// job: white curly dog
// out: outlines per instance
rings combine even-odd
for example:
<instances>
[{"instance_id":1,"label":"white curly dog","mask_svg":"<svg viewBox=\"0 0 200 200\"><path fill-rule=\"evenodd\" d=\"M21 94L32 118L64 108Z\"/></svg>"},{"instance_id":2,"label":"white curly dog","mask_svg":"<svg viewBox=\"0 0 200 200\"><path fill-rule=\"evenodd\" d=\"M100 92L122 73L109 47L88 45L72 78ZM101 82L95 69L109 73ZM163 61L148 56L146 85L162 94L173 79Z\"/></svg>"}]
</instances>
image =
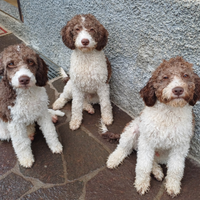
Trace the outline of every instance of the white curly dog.
<instances>
[{"instance_id":1,"label":"white curly dog","mask_svg":"<svg viewBox=\"0 0 200 200\"><path fill-rule=\"evenodd\" d=\"M94 16L90 14L84 15L77 15L71 19L63 29L61 33L64 44L68 47L73 50L71 57L71 60L69 74L70 78L64 88L63 92L58 99L54 102L53 107L54 110L61 109L66 103L72 99L72 117L70 123L70 128L74 130L80 127L82 119L82 109L88 111L88 113L93 114L94 110L91 103L100 103L102 120L106 125L110 125L113 121L112 108L110 100L109 82L111 75L111 66L102 49L106 46L108 35L107 30L98 22Z\"/></svg>"},{"instance_id":2,"label":"white curly dog","mask_svg":"<svg viewBox=\"0 0 200 200\"><path fill-rule=\"evenodd\" d=\"M150 174L152 173L157 180L161 181L164 176L161 166L158 164L167 164L167 173L165 186L168 194L174 197L180 193L181 185L181 180L183 176L185 164L185 160L190 146L190 141L193 135L194 125L194 118L192 109L196 102L196 101L200 99L200 78L193 72L192 65L184 60L180 57L176 57L162 63L155 71L145 87L140 92L141 95L146 105L139 117L129 123L123 131L118 145L114 152L110 155L107 161L107 167L112 169L117 167L132 151L133 149L137 150L136 176L134 185L139 193L143 195L149 190L150 184Z\"/></svg>"}]
</instances>

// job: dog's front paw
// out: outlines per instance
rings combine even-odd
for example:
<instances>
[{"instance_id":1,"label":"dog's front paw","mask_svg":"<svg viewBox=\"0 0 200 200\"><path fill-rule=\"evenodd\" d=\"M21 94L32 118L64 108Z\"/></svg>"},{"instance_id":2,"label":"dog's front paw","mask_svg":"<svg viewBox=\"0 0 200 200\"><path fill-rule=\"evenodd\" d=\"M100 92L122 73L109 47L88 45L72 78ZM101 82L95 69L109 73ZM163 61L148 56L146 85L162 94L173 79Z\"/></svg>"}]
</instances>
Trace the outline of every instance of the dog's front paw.
<instances>
[{"instance_id":1,"label":"dog's front paw","mask_svg":"<svg viewBox=\"0 0 200 200\"><path fill-rule=\"evenodd\" d=\"M81 124L81 120L77 119L72 119L69 124L71 130L75 130L79 128Z\"/></svg>"},{"instance_id":2,"label":"dog's front paw","mask_svg":"<svg viewBox=\"0 0 200 200\"><path fill-rule=\"evenodd\" d=\"M181 184L180 181L178 181L172 178L167 178L166 176L166 181L165 186L167 193L172 197L173 197L177 196L180 192L181 188Z\"/></svg>"},{"instance_id":3,"label":"dog's front paw","mask_svg":"<svg viewBox=\"0 0 200 200\"><path fill-rule=\"evenodd\" d=\"M117 149L108 157L107 164L106 162L107 168L108 168L112 169L117 167L123 160L124 158L124 154L123 156L124 152L122 150L118 149Z\"/></svg>"},{"instance_id":4,"label":"dog's front paw","mask_svg":"<svg viewBox=\"0 0 200 200\"><path fill-rule=\"evenodd\" d=\"M102 118L103 123L107 125L111 125L113 121L113 116L111 115L103 115Z\"/></svg>"},{"instance_id":5,"label":"dog's front paw","mask_svg":"<svg viewBox=\"0 0 200 200\"><path fill-rule=\"evenodd\" d=\"M54 153L62 153L63 147L60 142L57 142L55 145L50 147L53 154Z\"/></svg>"},{"instance_id":6,"label":"dog's front paw","mask_svg":"<svg viewBox=\"0 0 200 200\"><path fill-rule=\"evenodd\" d=\"M34 160L33 156L29 157L27 157L19 158L19 161L20 165L26 168L31 168L32 164L33 166Z\"/></svg>"},{"instance_id":7,"label":"dog's front paw","mask_svg":"<svg viewBox=\"0 0 200 200\"><path fill-rule=\"evenodd\" d=\"M62 108L63 108L66 102L63 98L59 98L54 102L52 108L53 106L53 110L58 110Z\"/></svg>"},{"instance_id":8,"label":"dog's front paw","mask_svg":"<svg viewBox=\"0 0 200 200\"><path fill-rule=\"evenodd\" d=\"M135 181L134 185L137 191L140 195L143 195L149 191L150 187L150 178L142 181L137 181L137 178Z\"/></svg>"}]
</instances>

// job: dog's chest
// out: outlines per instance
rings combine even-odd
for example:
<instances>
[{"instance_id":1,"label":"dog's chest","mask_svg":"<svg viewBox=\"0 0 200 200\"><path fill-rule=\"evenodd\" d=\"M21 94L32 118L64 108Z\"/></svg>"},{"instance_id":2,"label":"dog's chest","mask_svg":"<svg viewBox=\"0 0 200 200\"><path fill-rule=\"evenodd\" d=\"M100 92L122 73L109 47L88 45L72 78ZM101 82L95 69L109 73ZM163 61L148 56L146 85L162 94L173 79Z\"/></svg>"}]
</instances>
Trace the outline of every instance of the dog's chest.
<instances>
[{"instance_id":1,"label":"dog's chest","mask_svg":"<svg viewBox=\"0 0 200 200\"><path fill-rule=\"evenodd\" d=\"M193 133L193 125L192 120L193 122L192 111L192 107L187 105L185 107L181 108L171 107L171 108L164 105L159 107L153 108L146 107L143 112L141 116L140 132L143 136L157 148L162 148L166 149L185 142L189 141Z\"/></svg>"},{"instance_id":2,"label":"dog's chest","mask_svg":"<svg viewBox=\"0 0 200 200\"><path fill-rule=\"evenodd\" d=\"M32 88L28 90L24 91L17 92L17 97L15 103L16 104L12 107L10 107L11 116L12 120L17 122L20 123L28 123L26 124L32 123L37 120L38 117L42 115L43 111L47 109L48 101L48 97L46 93L45 88L35 87L34 89Z\"/></svg>"},{"instance_id":3,"label":"dog's chest","mask_svg":"<svg viewBox=\"0 0 200 200\"><path fill-rule=\"evenodd\" d=\"M83 91L91 92L96 90L98 86L102 84L102 83L106 83L107 78L108 74L105 56L103 52L101 51L94 51L90 53L85 53L78 51L75 50L72 54L71 59L70 76L74 84Z\"/></svg>"}]
</instances>

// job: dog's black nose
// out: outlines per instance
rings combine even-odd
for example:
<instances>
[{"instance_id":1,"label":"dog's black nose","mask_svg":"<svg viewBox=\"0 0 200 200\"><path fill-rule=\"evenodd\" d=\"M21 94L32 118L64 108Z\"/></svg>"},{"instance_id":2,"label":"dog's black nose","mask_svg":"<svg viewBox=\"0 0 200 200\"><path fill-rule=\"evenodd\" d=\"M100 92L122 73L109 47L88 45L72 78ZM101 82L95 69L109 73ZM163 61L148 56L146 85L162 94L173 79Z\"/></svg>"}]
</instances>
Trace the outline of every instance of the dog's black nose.
<instances>
[{"instance_id":1,"label":"dog's black nose","mask_svg":"<svg viewBox=\"0 0 200 200\"><path fill-rule=\"evenodd\" d=\"M30 80L30 78L29 77L24 75L24 76L19 77L19 81L21 85L25 85L29 84Z\"/></svg>"},{"instance_id":2,"label":"dog's black nose","mask_svg":"<svg viewBox=\"0 0 200 200\"><path fill-rule=\"evenodd\" d=\"M87 45L89 44L89 40L87 39L83 39L82 38L81 43L86 46Z\"/></svg>"},{"instance_id":3,"label":"dog's black nose","mask_svg":"<svg viewBox=\"0 0 200 200\"><path fill-rule=\"evenodd\" d=\"M184 89L181 87L176 87L172 89L172 91L174 94L179 96L180 95L184 92Z\"/></svg>"}]
</instances>

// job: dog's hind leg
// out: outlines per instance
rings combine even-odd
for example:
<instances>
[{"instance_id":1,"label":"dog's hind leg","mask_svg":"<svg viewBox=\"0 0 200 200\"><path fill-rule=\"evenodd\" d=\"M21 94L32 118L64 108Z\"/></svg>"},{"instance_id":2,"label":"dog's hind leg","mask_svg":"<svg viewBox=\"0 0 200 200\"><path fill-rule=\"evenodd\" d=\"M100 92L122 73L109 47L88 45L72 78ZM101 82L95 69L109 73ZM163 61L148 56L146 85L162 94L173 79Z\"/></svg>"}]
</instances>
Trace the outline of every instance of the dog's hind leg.
<instances>
[{"instance_id":1,"label":"dog's hind leg","mask_svg":"<svg viewBox=\"0 0 200 200\"><path fill-rule=\"evenodd\" d=\"M87 111L89 114L94 114L95 111L92 105L85 100L84 101L83 106L83 110Z\"/></svg>"},{"instance_id":2,"label":"dog's hind leg","mask_svg":"<svg viewBox=\"0 0 200 200\"><path fill-rule=\"evenodd\" d=\"M137 148L137 142L139 135L139 117L138 117L125 127L125 128L122 134L121 135L118 146L117 147L113 153L108 157L107 163L107 167L110 168L116 168L130 153L131 155L132 150Z\"/></svg>"},{"instance_id":3,"label":"dog's hind leg","mask_svg":"<svg viewBox=\"0 0 200 200\"><path fill-rule=\"evenodd\" d=\"M163 171L160 165L154 160L152 168L152 173L154 176L158 181L162 181L162 180L164 176Z\"/></svg>"},{"instance_id":4,"label":"dog's hind leg","mask_svg":"<svg viewBox=\"0 0 200 200\"><path fill-rule=\"evenodd\" d=\"M63 92L58 99L54 102L53 107L54 110L57 110L63 108L66 103L72 99L72 83L70 79L65 86Z\"/></svg>"}]
</instances>

